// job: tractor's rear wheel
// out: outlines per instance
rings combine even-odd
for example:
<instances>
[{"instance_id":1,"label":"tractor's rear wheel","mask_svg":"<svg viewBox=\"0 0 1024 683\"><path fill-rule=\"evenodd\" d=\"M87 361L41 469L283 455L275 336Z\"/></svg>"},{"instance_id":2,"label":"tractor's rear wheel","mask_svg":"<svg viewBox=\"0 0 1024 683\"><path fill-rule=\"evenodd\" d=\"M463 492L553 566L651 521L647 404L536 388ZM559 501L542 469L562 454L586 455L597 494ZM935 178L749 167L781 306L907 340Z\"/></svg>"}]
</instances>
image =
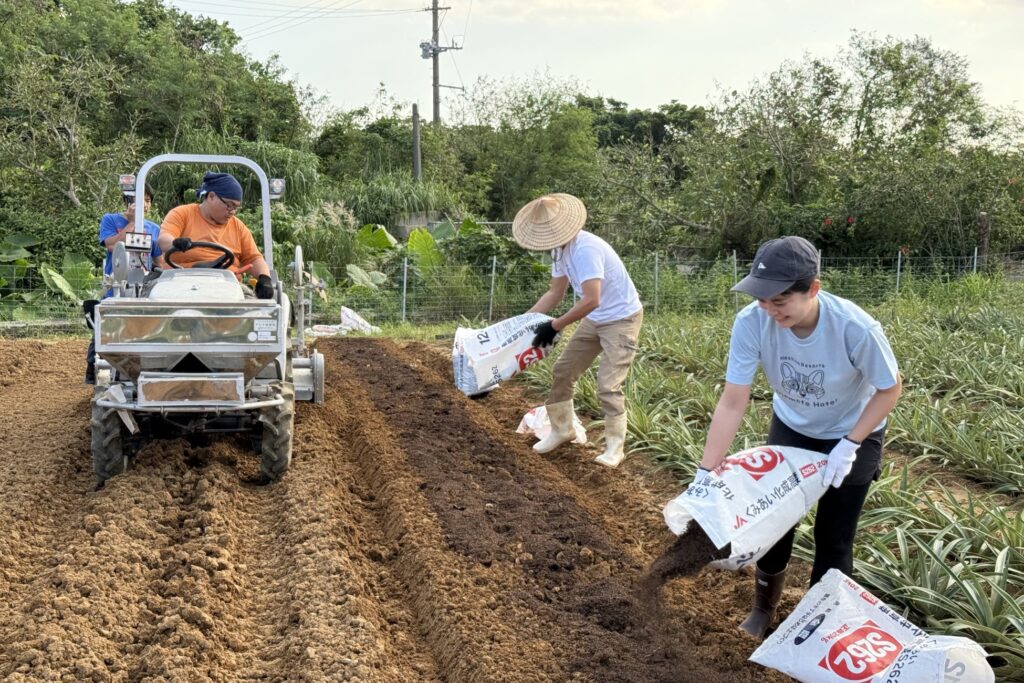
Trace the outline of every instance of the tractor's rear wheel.
<instances>
[{"instance_id":1,"label":"tractor's rear wheel","mask_svg":"<svg viewBox=\"0 0 1024 683\"><path fill-rule=\"evenodd\" d=\"M263 408L259 418L263 425L261 460L261 472L266 479L273 480L279 479L289 468L292 456L295 404L294 385L290 382L281 382L280 387L280 394L284 400L282 404Z\"/></svg>"},{"instance_id":2,"label":"tractor's rear wheel","mask_svg":"<svg viewBox=\"0 0 1024 683\"><path fill-rule=\"evenodd\" d=\"M106 387L97 387L92 401L91 424L91 446L94 470L98 486L102 486L107 479L124 472L126 465L126 460L123 443L123 424L116 409L97 405L97 400L106 393Z\"/></svg>"}]
</instances>

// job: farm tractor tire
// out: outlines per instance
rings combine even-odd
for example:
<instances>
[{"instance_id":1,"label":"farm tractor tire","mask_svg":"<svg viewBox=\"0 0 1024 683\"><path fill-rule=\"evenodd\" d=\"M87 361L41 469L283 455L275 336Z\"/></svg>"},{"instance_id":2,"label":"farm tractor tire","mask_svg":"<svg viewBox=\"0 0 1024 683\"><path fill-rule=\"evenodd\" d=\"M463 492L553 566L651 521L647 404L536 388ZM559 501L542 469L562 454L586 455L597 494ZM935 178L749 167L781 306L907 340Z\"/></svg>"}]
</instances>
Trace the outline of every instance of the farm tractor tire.
<instances>
[{"instance_id":1,"label":"farm tractor tire","mask_svg":"<svg viewBox=\"0 0 1024 683\"><path fill-rule=\"evenodd\" d=\"M98 406L96 400L105 393L105 388L98 387L92 403L91 416L91 447L94 471L98 487L102 487L106 480L125 471L127 463L122 435L123 423L115 408Z\"/></svg>"},{"instance_id":2,"label":"farm tractor tire","mask_svg":"<svg viewBox=\"0 0 1024 683\"><path fill-rule=\"evenodd\" d=\"M280 387L280 394L283 399L283 403L261 409L259 419L262 424L262 435L260 461L262 476L271 481L279 479L289 468L292 457L295 407L295 394L294 385L290 382L281 382Z\"/></svg>"}]
</instances>

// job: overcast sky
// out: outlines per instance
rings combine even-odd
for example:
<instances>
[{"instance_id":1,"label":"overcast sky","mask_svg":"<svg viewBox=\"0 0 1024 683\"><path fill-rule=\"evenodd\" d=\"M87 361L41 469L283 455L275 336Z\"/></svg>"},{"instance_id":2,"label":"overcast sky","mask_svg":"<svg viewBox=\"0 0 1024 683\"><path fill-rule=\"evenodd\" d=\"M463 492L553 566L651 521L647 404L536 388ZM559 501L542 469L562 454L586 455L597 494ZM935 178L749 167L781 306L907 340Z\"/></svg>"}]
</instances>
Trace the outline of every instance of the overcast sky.
<instances>
[{"instance_id":1,"label":"overcast sky","mask_svg":"<svg viewBox=\"0 0 1024 683\"><path fill-rule=\"evenodd\" d=\"M557 80L576 79L592 93L623 100L633 107L651 108L674 99L689 105L705 104L720 86L740 89L788 59L799 59L806 53L824 58L848 41L851 29L902 38L929 37L938 48L955 51L969 60L971 77L982 85L983 96L990 104L1024 106L1024 0L571 0L441 0L452 8L444 14L441 43L460 42L465 49L441 55L441 83L469 86L481 75L499 79L522 78L545 72ZM419 103L422 116L431 116L431 62L420 57L419 42L430 38L430 12L414 11L429 6L429 0L170 0L179 8L228 22L243 38L242 49L261 60L276 52L292 76L327 96L336 107L352 108L372 103L381 83L398 100ZM458 97L457 91L443 91L443 97Z\"/></svg>"}]
</instances>

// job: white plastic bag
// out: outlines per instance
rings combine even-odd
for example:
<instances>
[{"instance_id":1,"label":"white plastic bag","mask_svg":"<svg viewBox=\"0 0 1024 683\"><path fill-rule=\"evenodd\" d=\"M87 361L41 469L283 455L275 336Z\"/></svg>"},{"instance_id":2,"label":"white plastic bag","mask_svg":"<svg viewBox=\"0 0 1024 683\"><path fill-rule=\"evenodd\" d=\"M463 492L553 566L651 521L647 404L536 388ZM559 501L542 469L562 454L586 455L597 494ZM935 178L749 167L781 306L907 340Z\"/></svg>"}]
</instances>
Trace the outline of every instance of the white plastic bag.
<instances>
[{"instance_id":1,"label":"white plastic bag","mask_svg":"<svg viewBox=\"0 0 1024 683\"><path fill-rule=\"evenodd\" d=\"M986 660L985 650L969 639L949 636L930 636L894 611L840 571L832 568L804 597L794 611L750 657L751 661L780 671L804 683L992 683L996 678Z\"/></svg>"},{"instance_id":2,"label":"white plastic bag","mask_svg":"<svg viewBox=\"0 0 1024 683\"><path fill-rule=\"evenodd\" d=\"M482 390L478 387L475 375L469 365L469 359L465 352L465 339L476 331L468 328L457 328L455 335L452 353L452 357L454 381L457 388L468 396L474 396L494 389L497 385L492 386Z\"/></svg>"},{"instance_id":3,"label":"white plastic bag","mask_svg":"<svg viewBox=\"0 0 1024 683\"><path fill-rule=\"evenodd\" d=\"M532 433L539 439L545 439L550 433L551 427L545 404L532 409L525 414L518 426L516 432L522 434ZM574 413L573 422L576 436L571 443L583 444L587 443L586 429L579 418Z\"/></svg>"},{"instance_id":4,"label":"white plastic bag","mask_svg":"<svg viewBox=\"0 0 1024 683\"><path fill-rule=\"evenodd\" d=\"M828 457L824 454L788 446L763 446L745 450L730 456L714 471L689 487L665 506L663 513L666 524L676 535L682 535L692 521L696 522L719 549L731 544L730 557L709 563L712 567L735 570L754 562L762 556L791 528L803 517L825 492L821 477Z\"/></svg>"},{"instance_id":5,"label":"white plastic bag","mask_svg":"<svg viewBox=\"0 0 1024 683\"><path fill-rule=\"evenodd\" d=\"M537 327L544 322L552 319L548 316L537 313L528 313L504 320L482 329L460 328L456 330L452 359L456 386L469 396L490 390L546 356L550 348L539 349L531 346Z\"/></svg>"},{"instance_id":6,"label":"white plastic bag","mask_svg":"<svg viewBox=\"0 0 1024 683\"><path fill-rule=\"evenodd\" d=\"M340 313L340 323L335 325L328 325L318 324L306 329L305 334L310 337L343 336L353 331L368 334L375 334L380 332L380 328L369 323L353 310L343 306Z\"/></svg>"},{"instance_id":7,"label":"white plastic bag","mask_svg":"<svg viewBox=\"0 0 1024 683\"><path fill-rule=\"evenodd\" d=\"M367 334L375 334L380 332L380 328L369 323L357 313L349 308L342 305L340 315L340 328L345 331L355 331Z\"/></svg>"}]
</instances>

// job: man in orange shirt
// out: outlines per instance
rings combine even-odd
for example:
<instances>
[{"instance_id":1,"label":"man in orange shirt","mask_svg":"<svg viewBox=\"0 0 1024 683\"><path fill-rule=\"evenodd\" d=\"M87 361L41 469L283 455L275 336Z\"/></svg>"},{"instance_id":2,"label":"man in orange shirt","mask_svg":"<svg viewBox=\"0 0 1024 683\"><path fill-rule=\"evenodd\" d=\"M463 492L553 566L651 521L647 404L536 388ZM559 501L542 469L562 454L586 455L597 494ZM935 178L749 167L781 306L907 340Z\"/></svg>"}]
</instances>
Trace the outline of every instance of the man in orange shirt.
<instances>
[{"instance_id":1,"label":"man in orange shirt","mask_svg":"<svg viewBox=\"0 0 1024 683\"><path fill-rule=\"evenodd\" d=\"M235 214L241 205L242 187L231 174L207 172L197 193L201 203L177 206L167 214L161 226L158 244L165 254L172 247L179 252L173 256L173 262L185 268L215 260L223 254L211 249L191 246L193 242L211 242L224 246L234 254L235 262L231 267L236 273L248 270L257 277L255 292L257 297L263 299L273 298L273 289L268 266L259 250L249 229Z\"/></svg>"}]
</instances>

